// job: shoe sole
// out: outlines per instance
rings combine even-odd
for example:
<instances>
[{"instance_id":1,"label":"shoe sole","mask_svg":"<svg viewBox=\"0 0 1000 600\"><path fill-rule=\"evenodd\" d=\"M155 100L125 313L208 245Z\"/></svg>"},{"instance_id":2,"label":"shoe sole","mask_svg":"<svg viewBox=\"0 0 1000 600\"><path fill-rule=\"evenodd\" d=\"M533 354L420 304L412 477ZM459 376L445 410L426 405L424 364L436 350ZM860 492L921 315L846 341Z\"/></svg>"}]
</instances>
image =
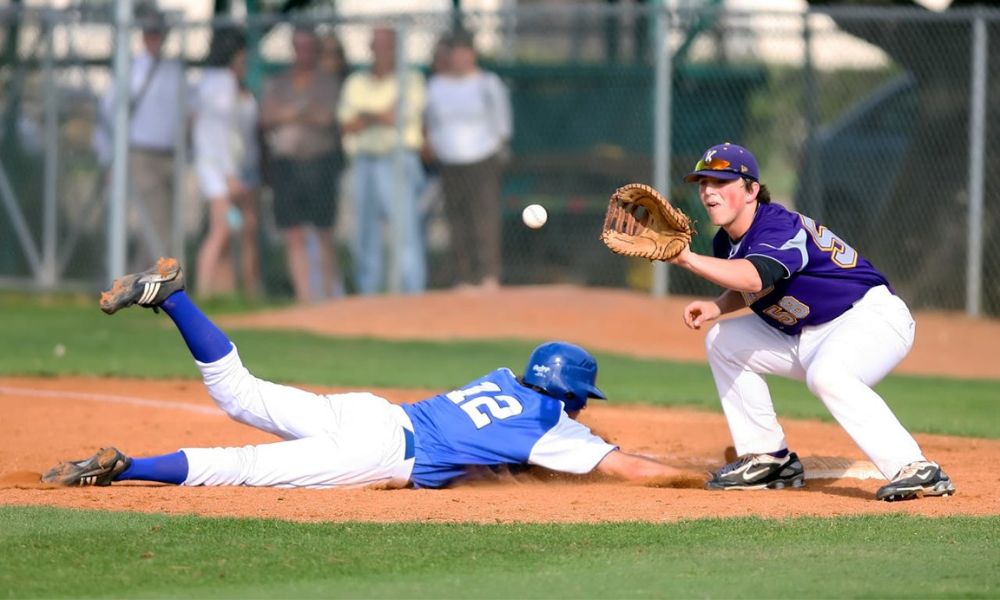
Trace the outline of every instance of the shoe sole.
<instances>
[{"instance_id":1,"label":"shoe sole","mask_svg":"<svg viewBox=\"0 0 1000 600\"><path fill-rule=\"evenodd\" d=\"M141 278L149 274L149 271L122 276L114 280L111 289L102 293L99 304L102 311L110 315L133 304L138 304L141 296L132 301L127 296L133 294L137 283ZM160 258L157 262L155 268L157 274L165 280L171 280L177 276L180 267L176 259L170 258Z\"/></svg>"},{"instance_id":2,"label":"shoe sole","mask_svg":"<svg viewBox=\"0 0 1000 600\"><path fill-rule=\"evenodd\" d=\"M69 486L110 486L112 481L98 482L98 478L114 471L120 463L126 463L126 457L113 449L106 449L90 459L83 461L68 461L59 465L42 476L42 482ZM87 465L82 467L81 462Z\"/></svg>"},{"instance_id":3,"label":"shoe sole","mask_svg":"<svg viewBox=\"0 0 1000 600\"><path fill-rule=\"evenodd\" d=\"M711 481L704 486L709 490L749 490L772 489L778 490L783 489L796 489L805 487L804 475L787 480L781 480L769 482L764 484L746 485L713 485Z\"/></svg>"},{"instance_id":4,"label":"shoe sole","mask_svg":"<svg viewBox=\"0 0 1000 600\"><path fill-rule=\"evenodd\" d=\"M878 500L889 502L910 500L917 499L924 497L931 497L950 496L956 494L956 487L950 482L940 482L934 486L929 488L920 486L916 486L909 488L899 489L890 494L883 496L877 496Z\"/></svg>"}]
</instances>

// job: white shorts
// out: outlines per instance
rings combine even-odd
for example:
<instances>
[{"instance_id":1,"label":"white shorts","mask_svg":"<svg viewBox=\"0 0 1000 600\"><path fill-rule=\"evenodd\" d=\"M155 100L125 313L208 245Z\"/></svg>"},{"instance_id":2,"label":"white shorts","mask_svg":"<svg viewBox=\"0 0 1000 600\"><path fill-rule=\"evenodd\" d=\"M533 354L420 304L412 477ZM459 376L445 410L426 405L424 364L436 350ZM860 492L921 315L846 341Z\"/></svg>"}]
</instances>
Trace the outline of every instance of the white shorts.
<instances>
[{"instance_id":1,"label":"white shorts","mask_svg":"<svg viewBox=\"0 0 1000 600\"><path fill-rule=\"evenodd\" d=\"M225 173L222 170L210 165L196 164L195 169L200 190L205 201L212 201L222 197L226 197L229 190Z\"/></svg>"}]
</instances>

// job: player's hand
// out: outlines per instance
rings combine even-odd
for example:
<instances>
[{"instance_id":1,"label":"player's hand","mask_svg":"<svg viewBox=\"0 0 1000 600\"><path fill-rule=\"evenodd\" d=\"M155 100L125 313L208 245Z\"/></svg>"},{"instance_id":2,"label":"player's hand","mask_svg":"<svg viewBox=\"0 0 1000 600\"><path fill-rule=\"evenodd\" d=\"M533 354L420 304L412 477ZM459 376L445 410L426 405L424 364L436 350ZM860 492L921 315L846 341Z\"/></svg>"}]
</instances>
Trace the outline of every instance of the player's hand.
<instances>
[{"instance_id":1,"label":"player's hand","mask_svg":"<svg viewBox=\"0 0 1000 600\"><path fill-rule=\"evenodd\" d=\"M715 302L702 300L698 300L690 303L684 308L683 317L685 324L692 329L700 329L702 325L715 320L721 315L721 309Z\"/></svg>"}]
</instances>

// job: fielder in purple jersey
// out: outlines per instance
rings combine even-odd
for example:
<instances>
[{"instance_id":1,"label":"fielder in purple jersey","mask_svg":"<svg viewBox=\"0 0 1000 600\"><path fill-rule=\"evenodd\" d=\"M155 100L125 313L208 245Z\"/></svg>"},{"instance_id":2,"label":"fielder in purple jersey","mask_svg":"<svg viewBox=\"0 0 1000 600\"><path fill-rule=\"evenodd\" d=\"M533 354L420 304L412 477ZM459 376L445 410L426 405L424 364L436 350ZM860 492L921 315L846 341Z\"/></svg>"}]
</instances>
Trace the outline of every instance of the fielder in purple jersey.
<instances>
[{"instance_id":1,"label":"fielder in purple jersey","mask_svg":"<svg viewBox=\"0 0 1000 600\"><path fill-rule=\"evenodd\" d=\"M764 376L775 375L803 380L890 482L878 490L876 498L889 501L955 493L954 485L939 465L924 458L919 446L872 387L889 373L912 347L915 324L905 303L894 293L886 278L843 239L811 218L771 203L769 191L761 182L755 157L742 146L726 143L709 148L684 181L699 184L699 197L713 225L720 227L713 240L713 257L696 254L688 247L670 262L726 289L713 301L696 300L685 307L683 319L694 330L726 314L748 306L755 314L715 322L706 336L708 358L739 459L718 470L707 484L708 489L738 489L802 487L805 473L796 453L790 452L782 429L777 420Z\"/></svg>"},{"instance_id":2,"label":"fielder in purple jersey","mask_svg":"<svg viewBox=\"0 0 1000 600\"><path fill-rule=\"evenodd\" d=\"M194 304L184 292L184 275L174 259L161 259L153 269L119 278L101 298L101 309L110 314L132 305L162 309L174 322L193 355L209 393L218 406L233 419L279 436L284 442L232 448L184 448L171 454L133 459L115 448L103 448L90 458L61 463L43 475L42 481L67 485L110 485L113 481L142 480L193 486L235 485L285 487L444 487L486 469L535 465L570 474L597 472L621 479L663 485L687 485L697 476L642 456L625 453L575 420L590 398L606 398L596 384L597 362L584 348L565 342L551 342L538 346L529 357L524 373L519 377L506 368L496 370L458 389L412 404L396 405L368 392L322 395L256 378L243 366L235 346Z\"/></svg>"}]
</instances>

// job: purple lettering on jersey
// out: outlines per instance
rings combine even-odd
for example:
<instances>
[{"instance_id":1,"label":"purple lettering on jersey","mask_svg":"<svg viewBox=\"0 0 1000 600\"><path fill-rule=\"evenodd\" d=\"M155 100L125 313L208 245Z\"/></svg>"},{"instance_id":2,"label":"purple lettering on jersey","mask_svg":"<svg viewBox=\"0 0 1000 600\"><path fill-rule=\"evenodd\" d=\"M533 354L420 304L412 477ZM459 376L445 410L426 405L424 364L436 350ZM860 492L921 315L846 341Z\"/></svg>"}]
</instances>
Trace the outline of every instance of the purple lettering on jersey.
<instances>
[{"instance_id":1,"label":"purple lettering on jersey","mask_svg":"<svg viewBox=\"0 0 1000 600\"><path fill-rule=\"evenodd\" d=\"M772 287L755 294L743 293L751 309L770 325L789 335L798 334L804 326L817 325L833 320L845 312L871 288L881 285L889 286L887 279L855 250L829 229L810 218L775 204L759 204L750 228L741 240L733 242L722 228L713 239L713 252L717 258L732 259L760 256L778 262L787 274Z\"/></svg>"}]
</instances>

